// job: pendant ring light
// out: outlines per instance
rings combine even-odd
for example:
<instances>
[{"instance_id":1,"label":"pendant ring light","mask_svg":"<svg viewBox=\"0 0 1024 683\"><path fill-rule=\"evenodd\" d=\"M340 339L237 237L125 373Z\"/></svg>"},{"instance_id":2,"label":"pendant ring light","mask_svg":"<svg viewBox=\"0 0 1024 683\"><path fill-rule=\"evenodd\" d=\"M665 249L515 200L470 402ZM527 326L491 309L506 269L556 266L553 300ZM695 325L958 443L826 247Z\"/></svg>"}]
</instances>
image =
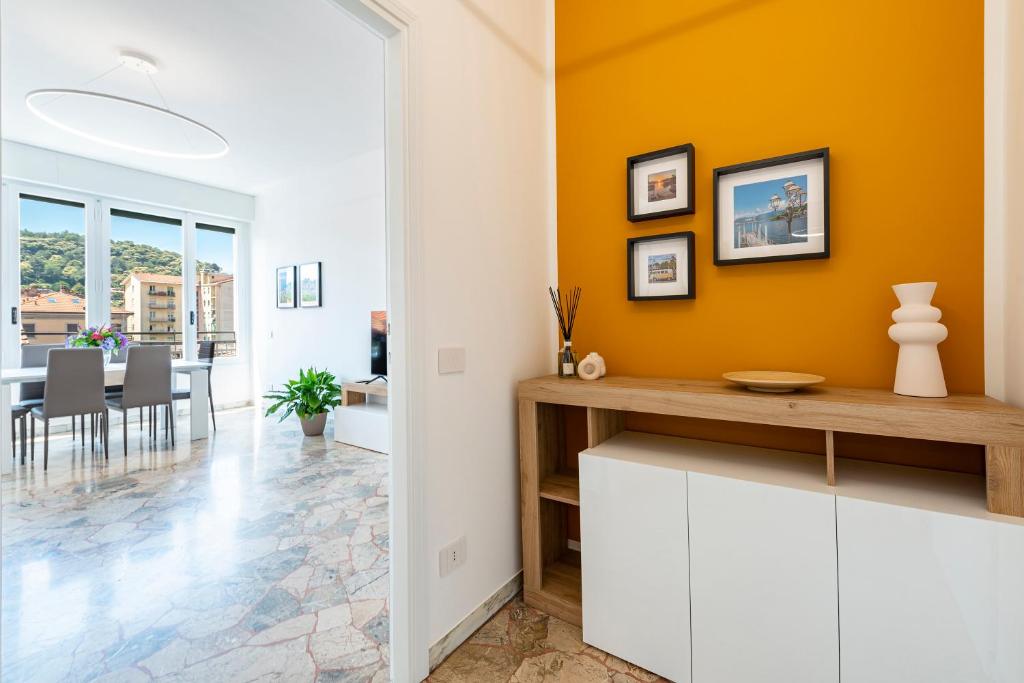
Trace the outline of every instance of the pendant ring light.
<instances>
[{"instance_id":1,"label":"pendant ring light","mask_svg":"<svg viewBox=\"0 0 1024 683\"><path fill-rule=\"evenodd\" d=\"M97 143L120 149L159 157L179 159L214 159L225 156L230 148L226 139L210 127L169 109L152 76L157 70L154 60L136 52L121 52L119 65L95 78L90 83L125 65L146 76L163 103L163 107L124 97L83 89L49 88L30 91L25 98L26 106L37 117L57 128ZM105 123L119 116L118 110L131 110L141 126L135 126L134 131L153 131L162 129L165 134L159 144L147 144L124 133L130 126L117 126L109 131L95 132L73 120L84 111L92 112L94 121ZM72 107L62 106L63 115L50 106L59 101ZM167 138L178 139L180 134L181 146L168 143ZM119 138L113 134L114 130L126 137Z\"/></svg>"}]
</instances>

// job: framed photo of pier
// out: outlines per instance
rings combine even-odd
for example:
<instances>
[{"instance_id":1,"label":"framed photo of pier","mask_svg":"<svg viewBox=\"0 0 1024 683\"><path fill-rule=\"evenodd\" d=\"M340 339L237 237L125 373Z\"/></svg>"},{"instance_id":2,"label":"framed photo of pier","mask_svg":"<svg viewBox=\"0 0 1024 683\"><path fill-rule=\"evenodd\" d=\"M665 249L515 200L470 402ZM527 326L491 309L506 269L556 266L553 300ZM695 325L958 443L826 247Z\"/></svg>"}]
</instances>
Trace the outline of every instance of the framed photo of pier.
<instances>
[{"instance_id":1,"label":"framed photo of pier","mask_svg":"<svg viewBox=\"0 0 1024 683\"><path fill-rule=\"evenodd\" d=\"M627 239L627 291L629 301L689 299L695 299L695 273L694 232L689 231Z\"/></svg>"},{"instance_id":2,"label":"framed photo of pier","mask_svg":"<svg viewBox=\"0 0 1024 683\"><path fill-rule=\"evenodd\" d=\"M715 169L713 182L714 204L714 263L719 266L752 263L829 258L830 252L829 229L829 149L824 148Z\"/></svg>"},{"instance_id":3,"label":"framed photo of pier","mask_svg":"<svg viewBox=\"0 0 1024 683\"><path fill-rule=\"evenodd\" d=\"M694 213L694 148L691 143L681 145L627 158L627 219L634 222Z\"/></svg>"}]
</instances>

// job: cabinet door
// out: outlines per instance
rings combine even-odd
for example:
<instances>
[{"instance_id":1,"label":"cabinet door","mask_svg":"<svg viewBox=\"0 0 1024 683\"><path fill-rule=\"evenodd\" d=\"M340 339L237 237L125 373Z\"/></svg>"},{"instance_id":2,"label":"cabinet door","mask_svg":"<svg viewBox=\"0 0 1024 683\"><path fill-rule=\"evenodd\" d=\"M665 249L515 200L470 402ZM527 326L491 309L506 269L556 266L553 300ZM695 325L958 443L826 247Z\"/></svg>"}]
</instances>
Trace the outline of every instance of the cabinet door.
<instances>
[{"instance_id":1,"label":"cabinet door","mask_svg":"<svg viewBox=\"0 0 1024 683\"><path fill-rule=\"evenodd\" d=\"M837 499L843 683L1019 683L1024 680L1024 526L841 497Z\"/></svg>"},{"instance_id":2,"label":"cabinet door","mask_svg":"<svg viewBox=\"0 0 1024 683\"><path fill-rule=\"evenodd\" d=\"M580 453L580 491L583 641L678 683L690 681L687 535L686 472Z\"/></svg>"},{"instance_id":3,"label":"cabinet door","mask_svg":"<svg viewBox=\"0 0 1024 683\"><path fill-rule=\"evenodd\" d=\"M688 476L693 683L820 683L839 680L839 639L834 495L750 482L690 472Z\"/></svg>"}]
</instances>

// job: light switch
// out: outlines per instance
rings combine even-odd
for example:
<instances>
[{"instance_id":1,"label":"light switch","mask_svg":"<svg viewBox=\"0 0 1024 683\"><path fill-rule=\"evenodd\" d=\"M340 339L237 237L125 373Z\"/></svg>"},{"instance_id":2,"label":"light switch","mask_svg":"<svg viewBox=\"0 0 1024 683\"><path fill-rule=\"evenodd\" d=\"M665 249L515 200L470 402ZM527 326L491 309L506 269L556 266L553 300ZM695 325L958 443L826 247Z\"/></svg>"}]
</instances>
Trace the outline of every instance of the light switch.
<instances>
[{"instance_id":1,"label":"light switch","mask_svg":"<svg viewBox=\"0 0 1024 683\"><path fill-rule=\"evenodd\" d=\"M466 359L466 352L464 347L442 347L438 349L438 374L444 374L461 373L465 371Z\"/></svg>"}]
</instances>

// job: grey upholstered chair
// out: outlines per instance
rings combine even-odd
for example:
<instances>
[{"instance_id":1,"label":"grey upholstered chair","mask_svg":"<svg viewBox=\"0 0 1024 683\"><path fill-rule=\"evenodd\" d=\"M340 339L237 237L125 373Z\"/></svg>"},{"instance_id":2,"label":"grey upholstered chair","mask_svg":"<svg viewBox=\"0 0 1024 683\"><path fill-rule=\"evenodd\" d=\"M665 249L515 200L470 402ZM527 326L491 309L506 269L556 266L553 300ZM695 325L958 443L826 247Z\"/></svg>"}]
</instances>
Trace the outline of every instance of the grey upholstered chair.
<instances>
[{"instance_id":1,"label":"grey upholstered chair","mask_svg":"<svg viewBox=\"0 0 1024 683\"><path fill-rule=\"evenodd\" d=\"M34 407L31 412L33 419L41 419L44 423L44 471L48 466L48 452L49 420L56 418L100 413L104 436L104 455L109 458L109 431L104 402L104 372L102 352L99 348L79 349L57 349L48 350L46 380L42 405Z\"/></svg>"},{"instance_id":2,"label":"grey upholstered chair","mask_svg":"<svg viewBox=\"0 0 1024 683\"><path fill-rule=\"evenodd\" d=\"M212 367L216 352L216 341L203 340L199 342L198 349L198 360L211 364L207 369L208 387L207 387L209 406L214 431L216 431L216 420L212 395ZM174 401L188 399L191 397L191 386L189 389L177 390L173 391L173 397Z\"/></svg>"},{"instance_id":3,"label":"grey upholstered chair","mask_svg":"<svg viewBox=\"0 0 1024 683\"><path fill-rule=\"evenodd\" d=\"M12 405L12 456L14 455L16 439L15 439L17 419L21 422L20 437L22 441L22 461L24 465L26 446L25 421L32 408L42 404L45 381L19 384L19 395L18 402ZM45 344L41 345L25 345L21 347L21 368L46 367L47 352L52 348L63 348L62 344Z\"/></svg>"},{"instance_id":4,"label":"grey upholstered chair","mask_svg":"<svg viewBox=\"0 0 1024 683\"><path fill-rule=\"evenodd\" d=\"M108 408L122 412L123 416L122 422L124 445L124 453L127 458L127 413L129 409L147 407L172 406L171 348L169 345L129 346L122 396L107 399L106 404ZM170 427L172 447L175 442L175 427L172 413Z\"/></svg>"}]
</instances>

